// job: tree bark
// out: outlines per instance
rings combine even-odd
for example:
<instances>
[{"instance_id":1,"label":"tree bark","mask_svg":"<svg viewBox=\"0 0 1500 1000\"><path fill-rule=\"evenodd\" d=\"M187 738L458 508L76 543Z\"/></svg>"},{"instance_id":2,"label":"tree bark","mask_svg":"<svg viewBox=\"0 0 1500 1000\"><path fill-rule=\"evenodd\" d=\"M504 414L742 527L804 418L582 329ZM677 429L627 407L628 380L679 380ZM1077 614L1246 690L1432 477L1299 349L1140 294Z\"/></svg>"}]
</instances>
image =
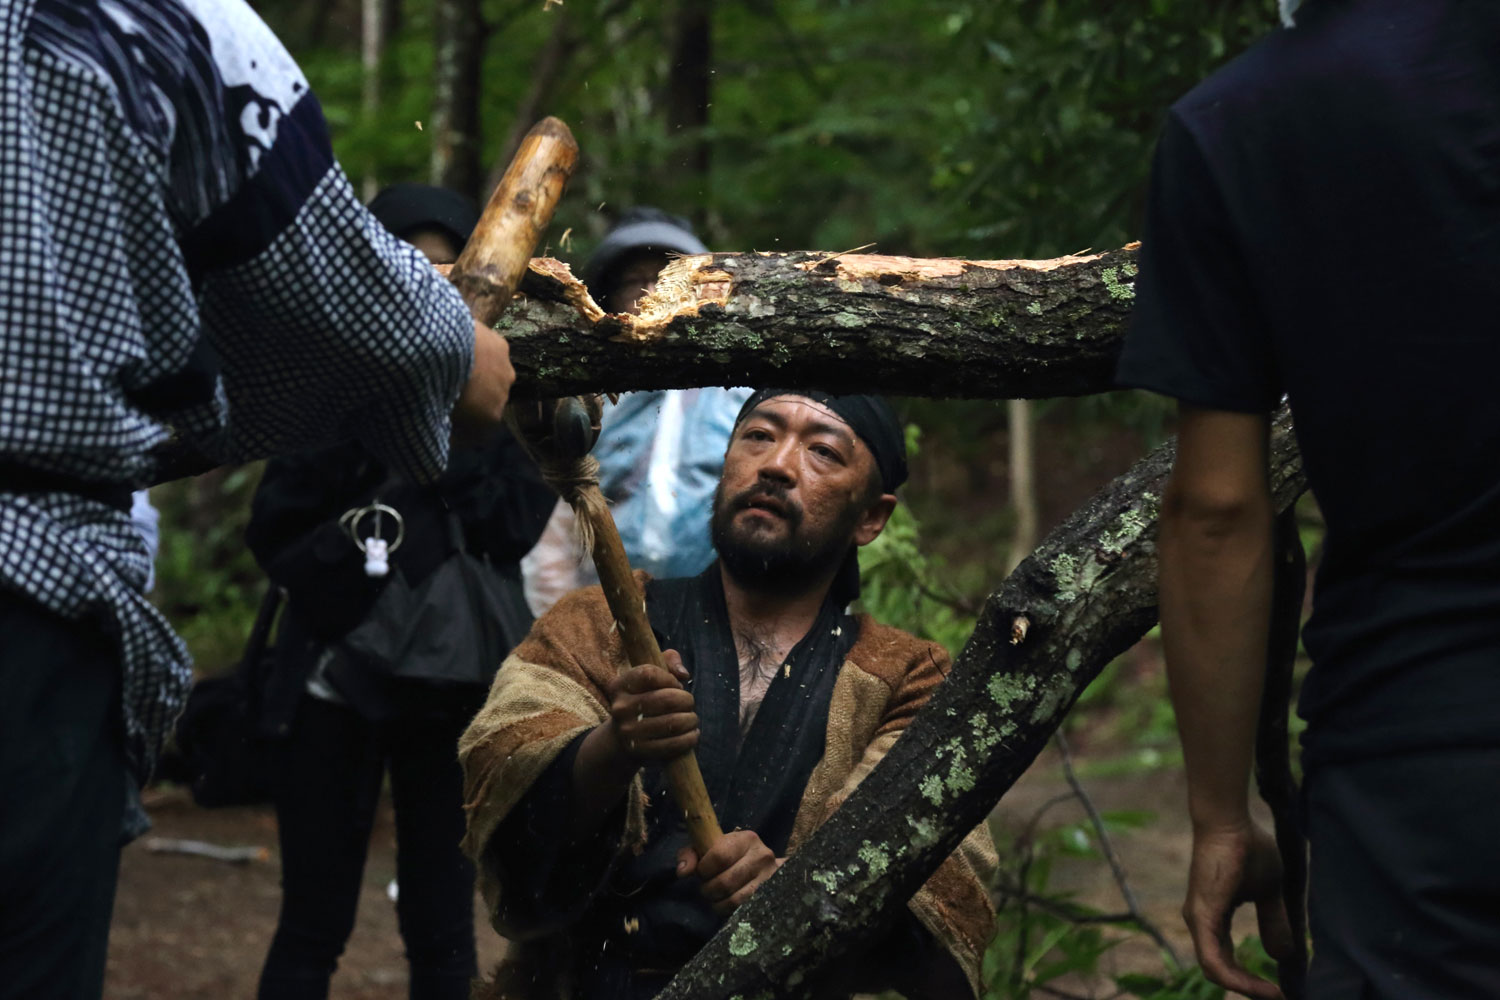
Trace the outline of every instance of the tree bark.
<instances>
[{"instance_id":1,"label":"tree bark","mask_svg":"<svg viewBox=\"0 0 1500 1000\"><path fill-rule=\"evenodd\" d=\"M688 256L668 266L639 316L605 315L563 263L534 257L517 298L496 323L507 339L517 378L513 398L548 398L587 393L720 385L787 385L929 397L1009 399L1085 395L1109 390L1134 294L1135 245L1117 251L1045 261L977 261L808 253L747 253ZM202 473L215 463L175 441L161 449L157 483Z\"/></svg>"},{"instance_id":2,"label":"tree bark","mask_svg":"<svg viewBox=\"0 0 1500 1000\"><path fill-rule=\"evenodd\" d=\"M381 63L388 37L386 33L390 23L391 0L361 0L361 44L362 84L361 105L366 121L373 121L378 114L380 102L380 75ZM379 184L374 165L374 156L369 156L365 162L361 183L361 196L367 203L377 194Z\"/></svg>"},{"instance_id":3,"label":"tree bark","mask_svg":"<svg viewBox=\"0 0 1500 1000\"><path fill-rule=\"evenodd\" d=\"M430 168L431 183L478 199L481 171L479 155L480 137L480 76L486 31L478 0L438 0L435 7L436 30L434 108L432 124L433 140Z\"/></svg>"},{"instance_id":4,"label":"tree bark","mask_svg":"<svg viewBox=\"0 0 1500 1000\"><path fill-rule=\"evenodd\" d=\"M987 601L976 629L948 677L886 758L809 842L741 908L660 995L660 1000L791 998L812 996L824 969L873 945L905 902L1033 762L1085 686L1115 657L1137 641L1157 619L1155 535L1160 501L1176 446L1170 442L1109 485L1048 536ZM1270 479L1277 510L1287 509L1306 487L1286 410L1273 421Z\"/></svg>"},{"instance_id":5,"label":"tree bark","mask_svg":"<svg viewBox=\"0 0 1500 1000\"><path fill-rule=\"evenodd\" d=\"M1134 246L1112 252L1044 261L977 261L808 253L739 253L685 257L668 266L638 317L603 315L559 262L536 259L521 289L531 297L508 311L499 327L509 340L520 397L561 396L587 392L722 385L808 384L832 390L966 398L1041 398L1089 394L1108 390L1134 295L1136 252Z\"/></svg>"}]
</instances>

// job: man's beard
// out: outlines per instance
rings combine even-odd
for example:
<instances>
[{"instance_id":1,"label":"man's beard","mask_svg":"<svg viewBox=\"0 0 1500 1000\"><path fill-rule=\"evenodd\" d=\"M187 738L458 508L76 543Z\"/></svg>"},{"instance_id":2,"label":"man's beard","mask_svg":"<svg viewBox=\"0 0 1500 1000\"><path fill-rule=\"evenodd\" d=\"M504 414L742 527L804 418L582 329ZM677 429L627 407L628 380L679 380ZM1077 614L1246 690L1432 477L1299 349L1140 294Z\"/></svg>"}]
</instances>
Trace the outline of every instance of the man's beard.
<instances>
[{"instance_id":1,"label":"man's beard","mask_svg":"<svg viewBox=\"0 0 1500 1000\"><path fill-rule=\"evenodd\" d=\"M724 568L737 583L749 590L796 595L822 584L837 571L849 549L861 511L851 503L826 530L815 533L802 532L804 512L801 506L790 499L784 485L762 482L726 499L721 483L715 494L710 536ZM785 525L786 531L773 537L770 533L734 523L737 514L763 501L775 506Z\"/></svg>"}]
</instances>

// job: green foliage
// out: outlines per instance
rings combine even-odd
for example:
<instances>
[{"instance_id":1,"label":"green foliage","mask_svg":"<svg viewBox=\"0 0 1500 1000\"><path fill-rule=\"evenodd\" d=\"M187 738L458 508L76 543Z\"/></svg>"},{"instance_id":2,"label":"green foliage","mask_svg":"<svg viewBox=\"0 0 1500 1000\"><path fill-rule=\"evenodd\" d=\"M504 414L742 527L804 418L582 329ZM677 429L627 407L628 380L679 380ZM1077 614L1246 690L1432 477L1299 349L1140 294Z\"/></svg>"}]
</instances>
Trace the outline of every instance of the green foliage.
<instances>
[{"instance_id":1,"label":"green foliage","mask_svg":"<svg viewBox=\"0 0 1500 1000\"><path fill-rule=\"evenodd\" d=\"M1235 0L1209 5L1158 0L1132 0L1107 4L1062 0L1021 0L1009 3L948 3L945 23L953 38L953 64L967 71L942 74L953 89L953 102L940 130L947 139L932 185L944 194L940 217L954 242L986 247L998 244L1027 255L1048 256L1095 246L1115 246L1137 236L1151 145L1170 103L1272 24L1273 6L1256 0Z\"/></svg>"},{"instance_id":2,"label":"green foliage","mask_svg":"<svg viewBox=\"0 0 1500 1000\"><path fill-rule=\"evenodd\" d=\"M1105 975L1099 962L1111 950L1133 937L1146 937L1146 931L1126 914L1107 914L1084 905L1050 886L1055 864L1066 857L1096 863L1104 874L1105 861L1092 824L1082 821L1039 831L1041 821L1056 799L1035 814L1023 832L1011 838L997 836L1002 852L997 930L983 954L981 970L982 1000L1019 1000L1059 994L1050 991L1064 985L1071 987L1064 995L1080 995L1075 984L1110 985L1101 996L1130 996L1145 1000L1223 1000L1225 992L1207 981L1197 966L1181 967L1163 950L1160 971ZM1275 982L1277 970L1258 939L1251 937L1240 943L1235 954L1248 971ZM1101 814L1106 835L1147 828L1156 818L1149 812L1126 810Z\"/></svg>"},{"instance_id":3,"label":"green foliage","mask_svg":"<svg viewBox=\"0 0 1500 1000\"><path fill-rule=\"evenodd\" d=\"M1207 980L1198 966L1167 972L1160 975L1128 974L1115 977L1116 985L1125 995L1143 1000L1222 1000L1226 995L1225 991ZM1247 937L1236 947L1236 957L1242 967L1251 973L1273 982L1277 981L1276 966L1257 937Z\"/></svg>"},{"instance_id":4,"label":"green foliage","mask_svg":"<svg viewBox=\"0 0 1500 1000\"><path fill-rule=\"evenodd\" d=\"M983 1000L1024 1000L1032 995L1032 990L1066 976L1092 975L1096 973L1100 958L1123 940L1117 936L1111 937L1098 925L1076 923L1067 917L1043 909L1013 907L1001 912L999 926L983 957L981 979L984 985ZM1033 869L1031 885L1044 884L1050 865L1038 862Z\"/></svg>"},{"instance_id":5,"label":"green foliage","mask_svg":"<svg viewBox=\"0 0 1500 1000\"><path fill-rule=\"evenodd\" d=\"M965 607L949 588L941 559L924 553L917 518L908 505L902 503L897 506L880 537L860 551L861 583L860 606L877 620L942 644L955 659L974 628L978 607ZM917 424L906 424L907 456L914 457L920 448L921 432Z\"/></svg>"},{"instance_id":6,"label":"green foliage","mask_svg":"<svg viewBox=\"0 0 1500 1000\"><path fill-rule=\"evenodd\" d=\"M714 5L710 121L705 130L669 130L666 113L677 5L570 0L564 5L493 0L483 6L491 27L481 81L486 164L497 159L554 31L567 40L564 58L540 111L560 115L579 137L585 160L558 218L556 233L571 227L581 252L603 232L610 211L633 202L656 202L705 222L711 244L739 249L846 248L874 241L883 252L991 257L1048 256L1136 238L1152 144L1169 103L1273 24L1270 0L1233 0L1207 5L1177 0L1034 0L853 3L848 0L744 0ZM302 62L326 107L339 155L354 176L372 169L383 180L422 179L433 135L414 124L432 118L433 0L407 0L382 67L382 103L375 116L361 113L357 10L345 3L319 20L288 0L271 0L262 9ZM709 149L707 177L687 167L688 153L701 140Z\"/></svg>"},{"instance_id":7,"label":"green foliage","mask_svg":"<svg viewBox=\"0 0 1500 1000\"><path fill-rule=\"evenodd\" d=\"M1162 671L1139 672L1128 654L1114 660L1085 688L1074 708L1071 718L1087 718L1092 741L1119 748L1119 752L1092 757L1079 763L1080 773L1088 777L1117 777L1180 766L1182 761L1173 708ZM1157 630L1153 629L1145 641L1154 643Z\"/></svg>"},{"instance_id":8,"label":"green foliage","mask_svg":"<svg viewBox=\"0 0 1500 1000\"><path fill-rule=\"evenodd\" d=\"M1067 977L1096 977L1100 959L1125 939L1117 924L1094 922L1105 915L1049 888L1055 861L1067 857L1103 862L1092 826L1085 822L1070 823L1037 833L1036 827L1047 810L1045 806L1002 855L1001 900L997 916L997 931L985 950L981 966L982 1000L1026 1000L1037 988ZM1109 832L1140 828L1154 818L1148 813L1130 811L1103 814L1105 829Z\"/></svg>"},{"instance_id":9,"label":"green foliage","mask_svg":"<svg viewBox=\"0 0 1500 1000\"><path fill-rule=\"evenodd\" d=\"M909 507L903 504L898 506L882 535L861 551L862 608L878 620L940 643L955 657L973 630L975 615L954 606L951 599L945 599L941 588L945 587L937 560L923 554L917 522Z\"/></svg>"}]
</instances>

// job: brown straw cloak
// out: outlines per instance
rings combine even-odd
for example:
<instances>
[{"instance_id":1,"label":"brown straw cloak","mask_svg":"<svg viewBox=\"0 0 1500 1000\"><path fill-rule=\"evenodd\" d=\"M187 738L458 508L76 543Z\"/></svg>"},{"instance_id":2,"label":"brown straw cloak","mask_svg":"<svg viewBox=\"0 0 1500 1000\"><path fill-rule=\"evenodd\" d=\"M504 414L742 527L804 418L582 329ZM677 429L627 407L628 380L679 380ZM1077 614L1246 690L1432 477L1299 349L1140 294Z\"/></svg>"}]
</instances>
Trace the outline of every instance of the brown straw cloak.
<instances>
[{"instance_id":1,"label":"brown straw cloak","mask_svg":"<svg viewBox=\"0 0 1500 1000\"><path fill-rule=\"evenodd\" d=\"M500 1000L561 1000L572 997L569 972L580 958L568 924L540 916L531 901L507 890L503 843L495 840L496 831L535 781L577 736L609 720L604 687L622 664L622 647L600 587L571 593L543 616L498 672L486 702L461 739L459 749L465 776L467 827L464 849L478 864L481 890L493 927L511 943L495 983L475 994ZM839 670L831 698L824 749L802 796L787 849L790 855L837 808L889 750L947 672L950 659L941 647L860 615L860 634ZM989 832L982 826L975 829L909 901L910 910L962 968L977 994L981 956L993 932L994 911L989 892L998 861ZM617 853L642 850L647 837L646 796L638 774L628 795ZM614 866L603 865L590 896L604 888Z\"/></svg>"}]
</instances>

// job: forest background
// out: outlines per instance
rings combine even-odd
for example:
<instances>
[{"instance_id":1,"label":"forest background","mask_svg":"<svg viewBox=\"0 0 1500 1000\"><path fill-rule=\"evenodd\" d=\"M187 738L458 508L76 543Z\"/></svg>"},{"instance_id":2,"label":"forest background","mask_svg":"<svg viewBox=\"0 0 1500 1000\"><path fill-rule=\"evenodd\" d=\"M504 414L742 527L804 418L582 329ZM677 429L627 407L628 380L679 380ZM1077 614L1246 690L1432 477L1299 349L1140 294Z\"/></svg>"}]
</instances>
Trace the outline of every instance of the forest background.
<instances>
[{"instance_id":1,"label":"forest background","mask_svg":"<svg viewBox=\"0 0 1500 1000\"><path fill-rule=\"evenodd\" d=\"M1171 101L1275 25L1271 0L602 0L261 0L254 4L303 66L324 107L340 162L367 197L383 184L410 179L442 184L484 200L527 127L546 113L562 117L580 140L582 160L541 253L580 265L619 210L647 203L690 217L713 250L843 250L870 245L880 254L1035 259L1118 246L1139 237L1152 148ZM1028 402L900 400L916 455L900 513L885 537L865 553L866 602L877 616L939 640L957 653L985 596L1048 528L1171 432L1172 406L1145 394L1124 392L1085 398ZM265 582L241 542L259 466L251 464L156 488L163 529L155 599L189 642L200 676L227 670L240 654ZM1158 657L1151 640L1100 675L1068 723L1085 776L1176 769L1174 729ZM1057 935L1029 924L992 971L1009 997L1081 968L1114 940L1086 921L1059 919ZM1026 833L1019 889L1050 900L1045 876L1036 884L1038 845L1097 855L1099 830L1080 824ZM1113 813L1118 826L1150 825L1149 815Z\"/></svg>"}]
</instances>

